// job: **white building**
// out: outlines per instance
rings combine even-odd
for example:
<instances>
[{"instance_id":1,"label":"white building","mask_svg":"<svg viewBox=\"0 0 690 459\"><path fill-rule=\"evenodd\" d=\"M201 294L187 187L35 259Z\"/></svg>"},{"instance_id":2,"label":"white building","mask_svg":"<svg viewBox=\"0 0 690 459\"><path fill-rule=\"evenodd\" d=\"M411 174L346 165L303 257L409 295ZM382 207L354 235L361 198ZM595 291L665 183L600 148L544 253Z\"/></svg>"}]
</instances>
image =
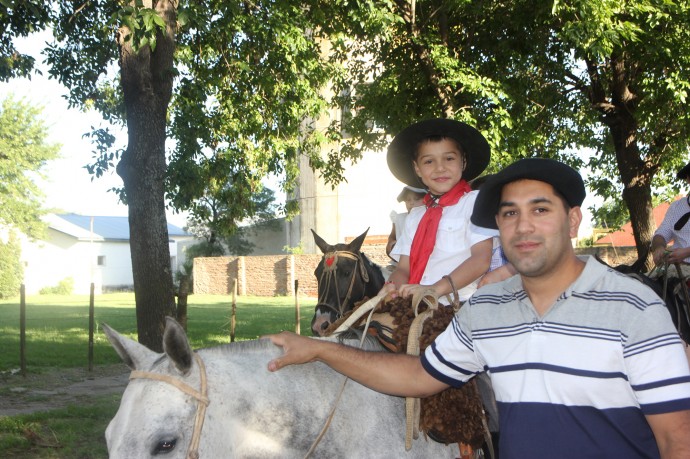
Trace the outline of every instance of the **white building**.
<instances>
[{"instance_id":1,"label":"white building","mask_svg":"<svg viewBox=\"0 0 690 459\"><path fill-rule=\"evenodd\" d=\"M132 288L133 280L129 239L129 225L127 217L87 216L72 214L48 214L45 219L48 224L48 229L44 240L31 241L23 240L21 257L24 271L24 282L27 294L35 294L45 287L51 287L68 278L72 278L74 282L74 294L89 294L90 284L94 283L96 293L114 289ZM168 224L170 254L173 273L183 261L184 253L178 250L178 243L194 238L177 226Z\"/></svg>"}]
</instances>

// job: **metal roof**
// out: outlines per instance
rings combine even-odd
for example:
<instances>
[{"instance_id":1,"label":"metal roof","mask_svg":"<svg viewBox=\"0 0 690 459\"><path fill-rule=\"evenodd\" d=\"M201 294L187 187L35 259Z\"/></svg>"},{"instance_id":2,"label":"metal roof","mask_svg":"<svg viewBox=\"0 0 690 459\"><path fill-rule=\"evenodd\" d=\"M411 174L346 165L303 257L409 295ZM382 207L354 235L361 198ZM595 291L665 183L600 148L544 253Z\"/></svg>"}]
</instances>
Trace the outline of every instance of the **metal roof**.
<instances>
[{"instance_id":1,"label":"metal roof","mask_svg":"<svg viewBox=\"0 0 690 459\"><path fill-rule=\"evenodd\" d=\"M128 217L106 216L87 216L70 213L65 214L53 214L47 217L49 226L56 230L83 240L87 240L93 238L93 240L129 241L129 226ZM169 237L190 237L193 236L177 226L167 223ZM91 232L91 224L93 218L93 235Z\"/></svg>"}]
</instances>

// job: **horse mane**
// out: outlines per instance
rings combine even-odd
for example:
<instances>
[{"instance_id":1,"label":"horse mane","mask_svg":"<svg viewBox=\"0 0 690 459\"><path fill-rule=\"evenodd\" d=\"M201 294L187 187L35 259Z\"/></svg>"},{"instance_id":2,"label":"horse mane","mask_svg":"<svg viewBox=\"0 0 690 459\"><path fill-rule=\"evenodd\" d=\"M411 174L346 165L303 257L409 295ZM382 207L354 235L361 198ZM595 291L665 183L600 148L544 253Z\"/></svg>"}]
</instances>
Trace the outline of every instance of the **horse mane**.
<instances>
[{"instance_id":1,"label":"horse mane","mask_svg":"<svg viewBox=\"0 0 690 459\"><path fill-rule=\"evenodd\" d=\"M268 351L272 351L279 348L268 339L257 339L253 340L241 341L223 344L217 346L201 349L205 352L220 353L245 354ZM376 338L368 335L366 336L362 345L360 347L361 334L356 331L345 332L336 336L313 338L309 338L319 340L336 342L353 347L361 348L365 350L380 351L384 349Z\"/></svg>"}]
</instances>

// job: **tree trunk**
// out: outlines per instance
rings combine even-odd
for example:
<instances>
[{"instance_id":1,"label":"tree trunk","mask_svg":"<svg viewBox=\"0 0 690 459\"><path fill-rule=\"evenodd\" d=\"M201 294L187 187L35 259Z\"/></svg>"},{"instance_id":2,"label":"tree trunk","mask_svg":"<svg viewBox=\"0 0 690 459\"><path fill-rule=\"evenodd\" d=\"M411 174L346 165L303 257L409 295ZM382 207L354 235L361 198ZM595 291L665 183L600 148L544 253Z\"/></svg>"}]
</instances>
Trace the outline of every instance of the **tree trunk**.
<instances>
[{"instance_id":1,"label":"tree trunk","mask_svg":"<svg viewBox=\"0 0 690 459\"><path fill-rule=\"evenodd\" d=\"M631 90L634 85L635 72L627 67L634 67L625 54L613 54L607 66L597 64L589 59L587 65L590 81L588 96L593 108L599 112L601 120L609 129L615 152L617 167L624 187L622 197L628 208L638 256L635 268L645 270L651 269L650 245L655 229L651 192L651 183L656 167L649 161L643 160L638 144L637 133L638 125L634 115L640 102L639 95ZM610 75L599 74L600 70L609 68ZM604 81L609 81L608 91Z\"/></svg>"},{"instance_id":2,"label":"tree trunk","mask_svg":"<svg viewBox=\"0 0 690 459\"><path fill-rule=\"evenodd\" d=\"M616 121L609 125L615 149L618 168L624 188L622 195L630 214L630 219L638 255L638 259L634 267L644 271L651 269L652 265L650 257L650 245L655 229L655 223L653 217L653 208L651 190L651 181L652 173L641 158L640 152L636 140L636 124L626 116L617 116Z\"/></svg>"},{"instance_id":3,"label":"tree trunk","mask_svg":"<svg viewBox=\"0 0 690 459\"><path fill-rule=\"evenodd\" d=\"M165 33L159 31L157 35L157 45L153 53L147 45L136 52L132 49L131 40L125 41L122 29L119 35L121 80L124 96L128 134L128 145L117 167L117 172L123 180L128 208L130 232L130 245L136 306L137 328L139 342L157 352L162 351L162 340L166 315L175 317L175 303L164 196L164 182L166 171L165 149L167 108L172 94L174 39L176 2L162 0L153 5L150 0L143 5L156 9L168 25Z\"/></svg>"},{"instance_id":4,"label":"tree trunk","mask_svg":"<svg viewBox=\"0 0 690 459\"><path fill-rule=\"evenodd\" d=\"M420 62L429 80L429 83L437 97L444 118L453 118L455 111L453 100L453 88L446 84L441 84L442 76L434 63L433 59L429 50L425 45L420 43L420 33L416 23L415 14L413 7L414 3L406 0L396 0L401 14L407 26L410 46ZM445 14L441 13L440 16L445 18ZM440 27L442 35L444 28Z\"/></svg>"}]
</instances>

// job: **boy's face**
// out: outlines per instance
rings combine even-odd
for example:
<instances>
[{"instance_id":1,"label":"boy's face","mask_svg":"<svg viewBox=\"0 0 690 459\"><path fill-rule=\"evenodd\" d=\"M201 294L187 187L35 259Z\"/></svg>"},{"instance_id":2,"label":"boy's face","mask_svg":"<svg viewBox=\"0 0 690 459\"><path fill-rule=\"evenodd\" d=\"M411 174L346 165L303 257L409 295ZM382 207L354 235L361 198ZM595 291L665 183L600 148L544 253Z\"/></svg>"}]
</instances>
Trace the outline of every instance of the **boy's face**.
<instances>
[{"instance_id":1,"label":"boy's face","mask_svg":"<svg viewBox=\"0 0 690 459\"><path fill-rule=\"evenodd\" d=\"M404 203L408 212L413 208L420 206L424 204L424 197L415 193L410 192L405 195Z\"/></svg>"},{"instance_id":2,"label":"boy's face","mask_svg":"<svg viewBox=\"0 0 690 459\"><path fill-rule=\"evenodd\" d=\"M413 162L415 171L432 194L437 195L441 195L447 192L461 180L463 171L465 167L465 162L462 155L454 141L448 139L444 139L440 141L428 141L419 145L416 160Z\"/></svg>"}]
</instances>

